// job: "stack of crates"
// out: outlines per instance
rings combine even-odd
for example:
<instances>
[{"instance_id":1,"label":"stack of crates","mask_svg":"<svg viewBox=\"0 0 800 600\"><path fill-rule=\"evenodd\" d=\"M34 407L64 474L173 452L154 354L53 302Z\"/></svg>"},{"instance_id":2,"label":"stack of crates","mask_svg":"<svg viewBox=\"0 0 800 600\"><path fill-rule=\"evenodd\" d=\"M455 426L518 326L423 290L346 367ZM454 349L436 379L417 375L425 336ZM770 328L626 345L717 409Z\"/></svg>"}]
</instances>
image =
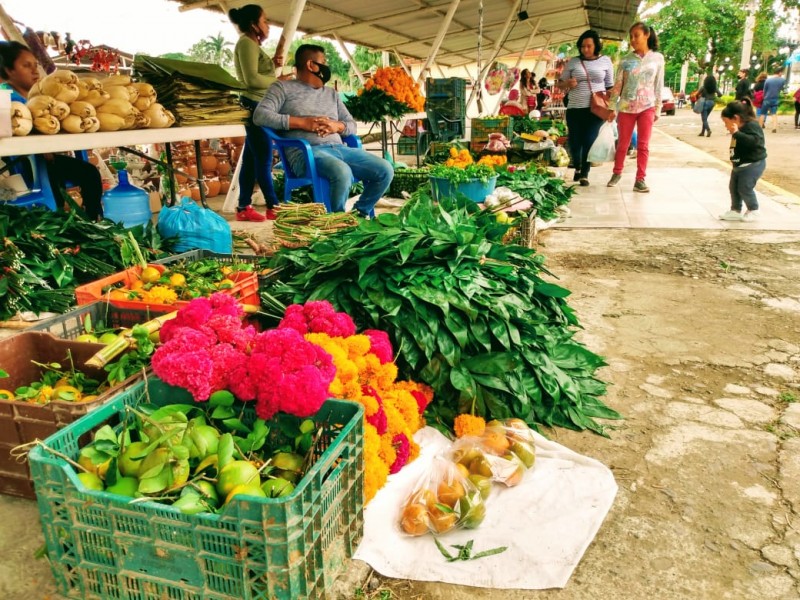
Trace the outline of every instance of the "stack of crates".
<instances>
[{"instance_id":1,"label":"stack of crates","mask_svg":"<svg viewBox=\"0 0 800 600\"><path fill-rule=\"evenodd\" d=\"M513 135L513 124L510 116L504 115L503 116L484 118L473 118L471 121L471 128L470 149L474 152L481 152L489 141L489 135L492 133L502 133L510 141Z\"/></svg>"},{"instance_id":2,"label":"stack of crates","mask_svg":"<svg viewBox=\"0 0 800 600\"><path fill-rule=\"evenodd\" d=\"M427 78L426 83L426 111L430 121L437 121L431 123L431 130L435 141L444 142L463 138L466 130L465 124L466 108L466 80L461 78L449 78L439 79Z\"/></svg>"}]
</instances>

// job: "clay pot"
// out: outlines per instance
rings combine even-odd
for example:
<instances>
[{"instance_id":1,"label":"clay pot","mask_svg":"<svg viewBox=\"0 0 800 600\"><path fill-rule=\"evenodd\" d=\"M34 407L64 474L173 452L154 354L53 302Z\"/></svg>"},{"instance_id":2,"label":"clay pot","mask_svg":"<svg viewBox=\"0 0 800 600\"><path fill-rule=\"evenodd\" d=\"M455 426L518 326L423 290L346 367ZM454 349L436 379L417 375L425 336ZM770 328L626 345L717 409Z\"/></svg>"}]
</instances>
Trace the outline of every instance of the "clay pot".
<instances>
[{"instance_id":1,"label":"clay pot","mask_svg":"<svg viewBox=\"0 0 800 600\"><path fill-rule=\"evenodd\" d=\"M240 146L239 147L235 147L232 152L231 161L233 163L237 163L241 154L243 148L244 147Z\"/></svg>"},{"instance_id":2,"label":"clay pot","mask_svg":"<svg viewBox=\"0 0 800 600\"><path fill-rule=\"evenodd\" d=\"M220 180L220 194L226 194L230 188L231 182L230 178L226 177L220 177L219 182Z\"/></svg>"},{"instance_id":3,"label":"clay pot","mask_svg":"<svg viewBox=\"0 0 800 600\"><path fill-rule=\"evenodd\" d=\"M207 194L210 198L216 196L220 193L221 187L220 180L217 178L213 178L205 181L208 190Z\"/></svg>"},{"instance_id":4,"label":"clay pot","mask_svg":"<svg viewBox=\"0 0 800 600\"><path fill-rule=\"evenodd\" d=\"M231 170L231 166L228 160L227 155L223 155L217 154L217 171L220 176L225 176L229 174Z\"/></svg>"},{"instance_id":5,"label":"clay pot","mask_svg":"<svg viewBox=\"0 0 800 600\"><path fill-rule=\"evenodd\" d=\"M192 177L196 178L198 174L197 166L195 165L187 165L185 169L184 170L186 173Z\"/></svg>"},{"instance_id":6,"label":"clay pot","mask_svg":"<svg viewBox=\"0 0 800 600\"><path fill-rule=\"evenodd\" d=\"M202 150L201 163L204 173L216 170L218 162L212 151L209 148L208 150Z\"/></svg>"}]
</instances>

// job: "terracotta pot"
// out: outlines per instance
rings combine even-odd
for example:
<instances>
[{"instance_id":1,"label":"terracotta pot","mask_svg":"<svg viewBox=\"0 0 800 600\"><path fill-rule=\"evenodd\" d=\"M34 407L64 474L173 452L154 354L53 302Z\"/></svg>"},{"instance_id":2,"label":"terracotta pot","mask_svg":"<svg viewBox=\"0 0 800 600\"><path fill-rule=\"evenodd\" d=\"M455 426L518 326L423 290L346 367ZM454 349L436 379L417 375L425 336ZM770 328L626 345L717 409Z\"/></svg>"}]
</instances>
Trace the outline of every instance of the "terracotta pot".
<instances>
[{"instance_id":1,"label":"terracotta pot","mask_svg":"<svg viewBox=\"0 0 800 600\"><path fill-rule=\"evenodd\" d=\"M190 197L195 201L200 201L201 198L200 195L199 187L193 185L190 189Z\"/></svg>"},{"instance_id":2,"label":"terracotta pot","mask_svg":"<svg viewBox=\"0 0 800 600\"><path fill-rule=\"evenodd\" d=\"M227 194L228 190L229 190L231 185L231 181L230 178L226 177L220 177L220 194Z\"/></svg>"},{"instance_id":3,"label":"terracotta pot","mask_svg":"<svg viewBox=\"0 0 800 600\"><path fill-rule=\"evenodd\" d=\"M205 139L206 140L200 140L199 144L201 148L209 148L210 144L209 140Z\"/></svg>"},{"instance_id":4,"label":"terracotta pot","mask_svg":"<svg viewBox=\"0 0 800 600\"><path fill-rule=\"evenodd\" d=\"M229 174L231 170L231 166L226 154L221 156L218 153L217 158L217 171L220 176L225 176Z\"/></svg>"},{"instance_id":5,"label":"terracotta pot","mask_svg":"<svg viewBox=\"0 0 800 600\"><path fill-rule=\"evenodd\" d=\"M231 159L232 163L234 163L238 162L240 155L242 151L242 147L237 147L233 149Z\"/></svg>"},{"instance_id":6,"label":"terracotta pot","mask_svg":"<svg viewBox=\"0 0 800 600\"><path fill-rule=\"evenodd\" d=\"M202 151L201 163L204 173L207 173L216 169L218 161L211 150L207 149Z\"/></svg>"},{"instance_id":7,"label":"terracotta pot","mask_svg":"<svg viewBox=\"0 0 800 600\"><path fill-rule=\"evenodd\" d=\"M212 178L205 182L208 190L207 194L210 198L216 196L220 193L221 187L220 182L218 178Z\"/></svg>"},{"instance_id":8,"label":"terracotta pot","mask_svg":"<svg viewBox=\"0 0 800 600\"><path fill-rule=\"evenodd\" d=\"M196 178L198 174L197 166L195 165L187 165L184 171L189 175Z\"/></svg>"},{"instance_id":9,"label":"terracotta pot","mask_svg":"<svg viewBox=\"0 0 800 600\"><path fill-rule=\"evenodd\" d=\"M189 180L186 176L176 172L175 175L175 180L180 184L184 184ZM176 170L177 169L186 172L187 168L186 165L179 163L172 163Z\"/></svg>"}]
</instances>

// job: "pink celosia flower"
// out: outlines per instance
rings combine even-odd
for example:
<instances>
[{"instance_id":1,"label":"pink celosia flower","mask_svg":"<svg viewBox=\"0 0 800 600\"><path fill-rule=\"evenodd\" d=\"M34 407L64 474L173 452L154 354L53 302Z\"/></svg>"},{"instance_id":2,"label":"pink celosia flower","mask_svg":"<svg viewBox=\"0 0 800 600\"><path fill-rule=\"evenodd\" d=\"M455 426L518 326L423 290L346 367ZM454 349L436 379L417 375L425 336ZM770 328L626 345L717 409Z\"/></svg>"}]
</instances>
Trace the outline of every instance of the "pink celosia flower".
<instances>
[{"instance_id":1,"label":"pink celosia flower","mask_svg":"<svg viewBox=\"0 0 800 600\"><path fill-rule=\"evenodd\" d=\"M386 433L388 424L387 417L383 406L383 402L379 394L371 386L363 385L362 388L362 395L366 396L370 396L376 399L379 407L377 411L370 415L365 416L366 421L375 427L379 435Z\"/></svg>"},{"instance_id":2,"label":"pink celosia flower","mask_svg":"<svg viewBox=\"0 0 800 600\"><path fill-rule=\"evenodd\" d=\"M385 364L394 360L392 346L387 332L380 330L370 329L363 332L370 340L370 351L377 356L381 364Z\"/></svg>"},{"instance_id":3,"label":"pink celosia flower","mask_svg":"<svg viewBox=\"0 0 800 600\"><path fill-rule=\"evenodd\" d=\"M408 461L410 454L410 444L408 439L405 434L398 434L393 437L392 444L394 446L396 453L396 459L390 467L390 475L399 472Z\"/></svg>"},{"instance_id":4,"label":"pink celosia flower","mask_svg":"<svg viewBox=\"0 0 800 600\"><path fill-rule=\"evenodd\" d=\"M283 318L277 328L292 328L302 334L311 333L325 333L332 337L347 337L355 334L356 329L353 321L347 314L336 311L329 301L312 301L302 305L292 305L288 307Z\"/></svg>"}]
</instances>

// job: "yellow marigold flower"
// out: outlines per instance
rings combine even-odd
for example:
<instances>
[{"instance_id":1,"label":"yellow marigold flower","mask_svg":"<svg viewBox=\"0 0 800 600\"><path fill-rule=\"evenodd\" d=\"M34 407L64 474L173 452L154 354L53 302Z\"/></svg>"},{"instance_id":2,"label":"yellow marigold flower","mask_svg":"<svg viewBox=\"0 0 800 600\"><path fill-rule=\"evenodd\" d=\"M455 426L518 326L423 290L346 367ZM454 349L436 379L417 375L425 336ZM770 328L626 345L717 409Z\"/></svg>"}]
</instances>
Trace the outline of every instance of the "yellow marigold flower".
<instances>
[{"instance_id":1,"label":"yellow marigold flower","mask_svg":"<svg viewBox=\"0 0 800 600\"><path fill-rule=\"evenodd\" d=\"M482 435L485 429L486 424L484 419L481 417L468 414L461 414L456 417L454 421L454 430L458 438L471 435L478 436Z\"/></svg>"},{"instance_id":2,"label":"yellow marigold flower","mask_svg":"<svg viewBox=\"0 0 800 600\"><path fill-rule=\"evenodd\" d=\"M370 351L370 339L365 335L354 335L344 339L344 344L347 346L348 356L351 360L365 355Z\"/></svg>"},{"instance_id":3,"label":"yellow marigold flower","mask_svg":"<svg viewBox=\"0 0 800 600\"><path fill-rule=\"evenodd\" d=\"M364 422L364 460L365 470L364 485L365 503L368 503L385 483L389 473L389 466L384 463L380 458L379 454L381 446L381 440L375 428L371 424Z\"/></svg>"},{"instance_id":4,"label":"yellow marigold flower","mask_svg":"<svg viewBox=\"0 0 800 600\"><path fill-rule=\"evenodd\" d=\"M412 434L420 428L420 421L417 402L410 392L395 386L392 391L392 399L394 404L402 415Z\"/></svg>"},{"instance_id":5,"label":"yellow marigold flower","mask_svg":"<svg viewBox=\"0 0 800 600\"><path fill-rule=\"evenodd\" d=\"M397 458L397 454L393 444L394 434L388 433L388 432L380 436L380 450L379 455L384 463L390 468Z\"/></svg>"},{"instance_id":6,"label":"yellow marigold flower","mask_svg":"<svg viewBox=\"0 0 800 600\"><path fill-rule=\"evenodd\" d=\"M359 401L364 407L364 413L366 417L374 415L380 408L377 399L372 396L362 394Z\"/></svg>"},{"instance_id":7,"label":"yellow marigold flower","mask_svg":"<svg viewBox=\"0 0 800 600\"><path fill-rule=\"evenodd\" d=\"M143 300L146 302L156 304L174 304L177 300L177 295L175 291L170 288L165 286L158 285L151 288L151 289L143 293Z\"/></svg>"},{"instance_id":8,"label":"yellow marigold flower","mask_svg":"<svg viewBox=\"0 0 800 600\"><path fill-rule=\"evenodd\" d=\"M407 464L415 460L419 456L420 452L420 448L418 444L412 439L414 438L409 438L409 456Z\"/></svg>"}]
</instances>

